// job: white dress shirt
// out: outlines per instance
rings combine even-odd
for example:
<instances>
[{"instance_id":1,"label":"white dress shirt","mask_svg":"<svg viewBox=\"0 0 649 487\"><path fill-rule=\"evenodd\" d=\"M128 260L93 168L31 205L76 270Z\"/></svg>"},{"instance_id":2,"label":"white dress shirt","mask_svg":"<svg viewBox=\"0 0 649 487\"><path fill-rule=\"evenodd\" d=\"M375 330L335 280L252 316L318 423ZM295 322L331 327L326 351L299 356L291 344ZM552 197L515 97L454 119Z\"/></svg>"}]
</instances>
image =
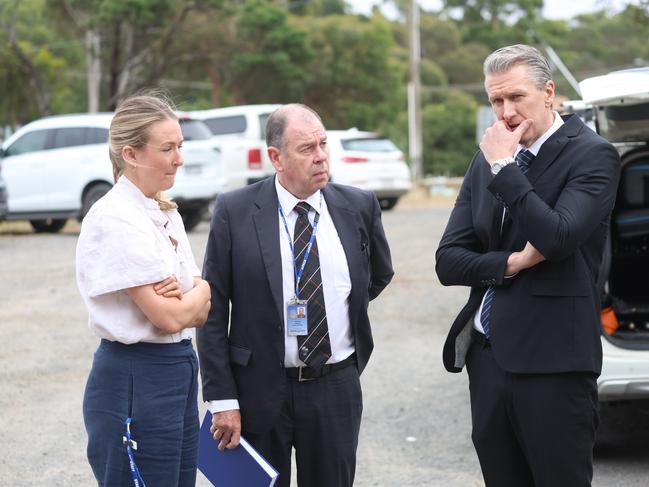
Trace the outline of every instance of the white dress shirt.
<instances>
[{"instance_id":1,"label":"white dress shirt","mask_svg":"<svg viewBox=\"0 0 649 487\"><path fill-rule=\"evenodd\" d=\"M564 122L558 112L553 111L554 117L554 121L550 128L543 134L532 144L527 148L520 144L518 146L515 152L514 157L522 150L526 149L532 153L536 157L543 143L549 139L564 123ZM473 325L474 328L481 333L484 334L484 330L480 318L486 294L474 316ZM504 222L505 212L504 207L501 222L501 229ZM505 278L510 278L514 276L505 276Z\"/></svg>"},{"instance_id":2,"label":"white dress shirt","mask_svg":"<svg viewBox=\"0 0 649 487\"><path fill-rule=\"evenodd\" d=\"M279 203L285 216L291 242L298 214L294 207L301 201L306 201L312 208L309 212L309 220L313 226L316 210L320 215L316 234L328 327L332 354L327 363L335 363L343 360L354 352L354 344L349 317L349 297L351 290L351 282L347 260L343 247L321 191L318 191L305 200L298 199L282 186L275 177L275 184ZM306 365L299 358L298 353L297 336L288 336L287 327L286 308L288 301L295 296L295 273L293 265L293 255L284 223L279 215L279 232L282 267L285 354L284 359L284 366L288 368ZM233 399L210 401L209 409L212 413L239 408L238 401ZM301 261L296 263L299 270Z\"/></svg>"},{"instance_id":3,"label":"white dress shirt","mask_svg":"<svg viewBox=\"0 0 649 487\"><path fill-rule=\"evenodd\" d=\"M276 177L275 184L279 201L285 216L291 240L298 215L295 206L301 201L305 201L313 208L309 212L309 220L313 226L316 210L320 215L316 233L316 239L319 253L320 267L330 340L332 354L327 363L335 363L343 360L354 352L353 338L350 325L348 298L352 288L346 256L333 221L329 213L325 200L318 191L305 200L298 199L282 187ZM295 278L292 255L288 237L281 216L279 220L280 232L280 246L282 262L284 324L285 332L285 367L296 367L305 365L298 357L297 337L287 335L286 303L295 296ZM295 262L299 270L301 261Z\"/></svg>"},{"instance_id":4,"label":"white dress shirt","mask_svg":"<svg viewBox=\"0 0 649 487\"><path fill-rule=\"evenodd\" d=\"M200 276L200 271L196 265L178 210L162 211L155 200L148 198L126 176L121 176L112 189L102 198L94 204L84 219L77 244L76 261L76 273L79 290L88 310L88 325L99 338L129 344L139 342L162 343L176 342L192 337L191 330L185 329L178 333L169 334L155 327L124 290L133 287L160 282L172 275L176 275L184 293L192 289L195 276Z\"/></svg>"}]
</instances>

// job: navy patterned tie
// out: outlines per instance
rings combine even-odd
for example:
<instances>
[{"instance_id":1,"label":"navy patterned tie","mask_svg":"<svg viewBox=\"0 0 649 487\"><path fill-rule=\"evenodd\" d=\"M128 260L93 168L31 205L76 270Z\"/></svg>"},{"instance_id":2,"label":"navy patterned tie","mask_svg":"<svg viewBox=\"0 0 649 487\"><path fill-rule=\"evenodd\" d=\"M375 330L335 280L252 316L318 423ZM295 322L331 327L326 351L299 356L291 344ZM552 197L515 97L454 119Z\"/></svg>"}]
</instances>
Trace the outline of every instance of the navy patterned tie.
<instances>
[{"instance_id":1,"label":"navy patterned tie","mask_svg":"<svg viewBox=\"0 0 649 487\"><path fill-rule=\"evenodd\" d=\"M492 305L496 290L495 286L490 286L486 291L480 316L480 320L486 337L490 339L490 321ZM535 156L528 150L522 150L515 156L515 161L523 175L526 175L530 168Z\"/></svg>"},{"instance_id":2,"label":"navy patterned tie","mask_svg":"<svg viewBox=\"0 0 649 487\"><path fill-rule=\"evenodd\" d=\"M308 334L304 336L298 336L298 350L299 358L306 364L315 369L320 369L331 356L330 340L328 328L320 267L317 239L314 239L308 260L299 284L299 299L308 300L307 311ZM307 246L313 232L313 228L308 218L308 213L312 206L305 202L299 202L295 208L298 215L294 231L294 247L296 266L300 266Z\"/></svg>"},{"instance_id":3,"label":"navy patterned tie","mask_svg":"<svg viewBox=\"0 0 649 487\"><path fill-rule=\"evenodd\" d=\"M535 156L528 150L522 150L515 156L515 161L518 166L523 174L526 175L529 170Z\"/></svg>"}]
</instances>

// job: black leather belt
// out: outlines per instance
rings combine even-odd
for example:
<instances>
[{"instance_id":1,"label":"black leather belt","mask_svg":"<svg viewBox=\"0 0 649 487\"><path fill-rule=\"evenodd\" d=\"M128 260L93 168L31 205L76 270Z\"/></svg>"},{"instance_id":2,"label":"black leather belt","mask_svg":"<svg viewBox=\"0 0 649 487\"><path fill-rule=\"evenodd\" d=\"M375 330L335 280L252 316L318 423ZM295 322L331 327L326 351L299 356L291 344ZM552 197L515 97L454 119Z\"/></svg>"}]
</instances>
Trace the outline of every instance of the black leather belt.
<instances>
[{"instance_id":1,"label":"black leather belt","mask_svg":"<svg viewBox=\"0 0 649 487\"><path fill-rule=\"evenodd\" d=\"M356 357L354 352L349 357L339 362L330 364L326 364L319 370L306 366L290 368L285 368L287 377L301 381L314 380L325 376L337 370L342 369L351 365L356 364Z\"/></svg>"}]
</instances>

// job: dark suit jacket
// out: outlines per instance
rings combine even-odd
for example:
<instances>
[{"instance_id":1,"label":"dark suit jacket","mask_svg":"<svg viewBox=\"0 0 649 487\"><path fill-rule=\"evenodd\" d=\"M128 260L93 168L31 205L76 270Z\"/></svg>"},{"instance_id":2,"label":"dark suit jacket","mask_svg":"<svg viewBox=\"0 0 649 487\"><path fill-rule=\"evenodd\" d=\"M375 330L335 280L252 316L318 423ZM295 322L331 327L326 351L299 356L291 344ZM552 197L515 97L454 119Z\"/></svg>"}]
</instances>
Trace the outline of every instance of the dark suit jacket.
<instances>
[{"instance_id":1,"label":"dark suit jacket","mask_svg":"<svg viewBox=\"0 0 649 487\"><path fill-rule=\"evenodd\" d=\"M197 331L197 344L200 359L204 400L239 399L244 432L263 433L272 427L283 402L286 377L284 369L284 308L278 208L278 200L273 177L253 185L219 196L213 215L204 264L203 273L212 290L211 310L206 324ZM363 370L374 347L367 311L369 301L374 298L387 286L393 275L389 248L382 226L380 208L374 194L357 189L330 183L323 190L323 195L346 254L352 287L349 299L349 315L359 371Z\"/></svg>"},{"instance_id":2,"label":"dark suit jacket","mask_svg":"<svg viewBox=\"0 0 649 487\"><path fill-rule=\"evenodd\" d=\"M436 255L436 270L442 284L471 286L470 298L451 327L444 347L443 358L446 369L455 373L461 370L470 341L473 318L488 287L497 286L491 312L490 335L495 360L505 370L518 373L548 373L574 371L600 372L602 356L600 338L599 295L596 289L596 281L619 176L619 156L613 146L586 127L577 116L565 117L565 124L544 143L525 177L514 164L507 166L494 178L482 153L477 153L470 165ZM528 240L546 257L545 261L510 278L503 278L507 260L511 252L522 250ZM500 229L503 205L509 209L501 235Z\"/></svg>"}]
</instances>

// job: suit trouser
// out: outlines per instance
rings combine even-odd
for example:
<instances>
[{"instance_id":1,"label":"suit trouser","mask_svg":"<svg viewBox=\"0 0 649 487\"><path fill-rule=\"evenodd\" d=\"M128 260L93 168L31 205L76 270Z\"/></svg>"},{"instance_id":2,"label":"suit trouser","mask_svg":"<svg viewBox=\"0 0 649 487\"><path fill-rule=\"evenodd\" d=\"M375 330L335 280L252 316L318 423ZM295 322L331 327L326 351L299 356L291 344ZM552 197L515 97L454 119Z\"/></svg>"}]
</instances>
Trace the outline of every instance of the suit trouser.
<instances>
[{"instance_id":1,"label":"suit trouser","mask_svg":"<svg viewBox=\"0 0 649 487\"><path fill-rule=\"evenodd\" d=\"M362 411L362 396L358 368L352 365L315 380L300 382L296 379L287 379L286 396L280 416L270 433L255 435L243 431L243 436L280 472L276 487L290 487L292 447L296 452L297 479L299 487L352 487L354 479L357 447Z\"/></svg>"},{"instance_id":2,"label":"suit trouser","mask_svg":"<svg viewBox=\"0 0 649 487\"><path fill-rule=\"evenodd\" d=\"M472 436L487 487L590 487L593 473L592 452L599 418L598 411L596 376L592 373L580 372L545 374L518 374L506 372L496 363L489 343L476 341L472 344L467 357L467 369L469 377L473 429Z\"/></svg>"}]
</instances>

